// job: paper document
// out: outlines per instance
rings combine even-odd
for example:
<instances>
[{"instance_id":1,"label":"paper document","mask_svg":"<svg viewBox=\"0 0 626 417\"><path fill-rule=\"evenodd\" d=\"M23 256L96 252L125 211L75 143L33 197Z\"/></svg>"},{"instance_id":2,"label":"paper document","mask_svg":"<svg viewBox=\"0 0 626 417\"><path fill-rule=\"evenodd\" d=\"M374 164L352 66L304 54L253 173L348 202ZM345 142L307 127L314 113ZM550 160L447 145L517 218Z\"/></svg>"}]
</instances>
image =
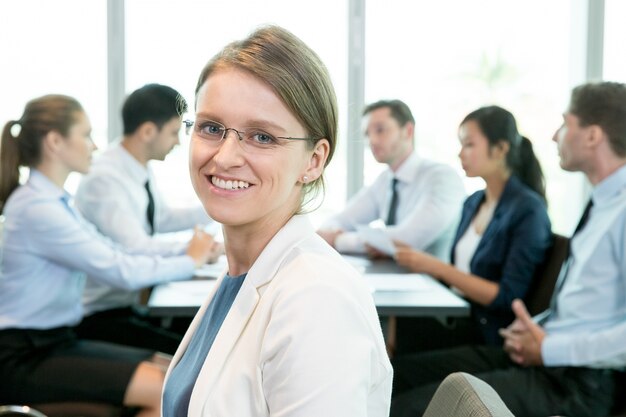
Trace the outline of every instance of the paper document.
<instances>
[{"instance_id":1,"label":"paper document","mask_svg":"<svg viewBox=\"0 0 626 417\"><path fill-rule=\"evenodd\" d=\"M408 292L417 291L429 291L433 289L432 278L421 274L365 274L364 277L367 283L374 292L397 291L404 291Z\"/></svg>"},{"instance_id":2,"label":"paper document","mask_svg":"<svg viewBox=\"0 0 626 417\"><path fill-rule=\"evenodd\" d=\"M342 258L352 265L353 266L358 270L362 272L364 272L366 269L372 265L372 261L362 256L354 256L350 255L342 254Z\"/></svg>"},{"instance_id":3,"label":"paper document","mask_svg":"<svg viewBox=\"0 0 626 417\"><path fill-rule=\"evenodd\" d=\"M194 274L194 278L216 279L226 270L227 266L227 261L225 255L221 255L217 261L217 262L210 264L205 264L200 267L195 269Z\"/></svg>"},{"instance_id":4,"label":"paper document","mask_svg":"<svg viewBox=\"0 0 626 417\"><path fill-rule=\"evenodd\" d=\"M364 241L365 243L386 254L391 256L395 256L396 250L395 246L392 241L387 235L383 229L374 228L362 225L356 226L356 230L359 235Z\"/></svg>"}]
</instances>

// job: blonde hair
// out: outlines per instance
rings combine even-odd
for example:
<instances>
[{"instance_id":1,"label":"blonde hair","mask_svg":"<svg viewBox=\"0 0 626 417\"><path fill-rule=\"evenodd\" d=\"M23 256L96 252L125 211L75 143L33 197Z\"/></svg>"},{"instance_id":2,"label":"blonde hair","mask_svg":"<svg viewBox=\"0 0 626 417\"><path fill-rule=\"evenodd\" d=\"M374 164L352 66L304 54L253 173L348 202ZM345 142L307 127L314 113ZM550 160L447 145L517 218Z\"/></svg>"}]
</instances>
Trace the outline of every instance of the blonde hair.
<instances>
[{"instance_id":1,"label":"blonde hair","mask_svg":"<svg viewBox=\"0 0 626 417\"><path fill-rule=\"evenodd\" d=\"M195 92L197 97L198 92L208 77L218 69L235 68L246 71L269 85L292 113L305 128L308 136L315 139L308 143L311 149L322 138L327 139L330 146L329 153L325 166L331 161L336 146L338 129L338 113L336 95L327 69L317 54L301 40L290 32L278 26L266 26L258 29L246 38L229 44L206 64L200 75ZM322 175L318 179L304 185L301 208L324 192L324 179Z\"/></svg>"}]
</instances>

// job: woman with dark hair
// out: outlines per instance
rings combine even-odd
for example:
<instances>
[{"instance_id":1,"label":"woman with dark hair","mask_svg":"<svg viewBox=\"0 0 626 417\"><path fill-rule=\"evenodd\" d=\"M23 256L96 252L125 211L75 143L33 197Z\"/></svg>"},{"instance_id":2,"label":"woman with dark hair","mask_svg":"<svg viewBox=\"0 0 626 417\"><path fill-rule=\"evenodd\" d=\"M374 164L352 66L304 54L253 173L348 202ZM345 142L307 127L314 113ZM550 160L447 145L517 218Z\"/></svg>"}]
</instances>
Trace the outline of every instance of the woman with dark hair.
<instances>
[{"instance_id":1,"label":"woman with dark hair","mask_svg":"<svg viewBox=\"0 0 626 417\"><path fill-rule=\"evenodd\" d=\"M472 319L467 321L460 320L455 324L464 328L448 332L448 338L438 338L430 334L428 339L449 344L477 343L502 344L498 329L506 327L514 318L511 308L512 301L526 295L536 268L543 260L551 241L551 226L546 209L543 175L530 141L519 134L515 119L509 111L497 106L487 106L474 111L465 117L459 128L459 137L461 144L460 159L467 176L484 178L486 188L471 195L465 202L451 253L451 265L430 256L403 246L398 248L396 261L414 271L428 274L452 287L465 297L472 304ZM413 333L410 338L422 337Z\"/></svg>"},{"instance_id":2,"label":"woman with dark hair","mask_svg":"<svg viewBox=\"0 0 626 417\"><path fill-rule=\"evenodd\" d=\"M109 343L78 339L75 328L82 318L81 297L87 273L92 279L125 289L138 289L170 280L191 277L195 267L205 263L211 254L214 243L210 236L198 230L188 247L186 255L169 257L130 255L96 232L73 207L70 196L63 187L70 172L87 173L94 148L89 120L78 100L64 95L48 95L29 101L20 119L8 122L3 129L0 151L0 209L5 216L0 286L0 403L18 403L93 402L140 408L138 416L158 416L164 373L170 359L151 350L132 348ZM28 180L20 185L20 165L31 168Z\"/></svg>"}]
</instances>

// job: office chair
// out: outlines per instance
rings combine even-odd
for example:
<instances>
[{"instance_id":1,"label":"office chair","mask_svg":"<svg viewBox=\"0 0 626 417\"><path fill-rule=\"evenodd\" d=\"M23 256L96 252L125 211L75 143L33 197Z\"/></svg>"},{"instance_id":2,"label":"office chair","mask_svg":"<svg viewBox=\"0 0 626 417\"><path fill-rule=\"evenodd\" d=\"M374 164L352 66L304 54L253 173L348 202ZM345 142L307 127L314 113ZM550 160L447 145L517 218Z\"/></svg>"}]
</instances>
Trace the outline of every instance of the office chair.
<instances>
[{"instance_id":1,"label":"office chair","mask_svg":"<svg viewBox=\"0 0 626 417\"><path fill-rule=\"evenodd\" d=\"M515 417L501 399L492 387L485 382L471 375L461 372L457 372L451 374L442 381L430 402L425 412L423 417L438 417L442 416L455 417Z\"/></svg>"},{"instance_id":2,"label":"office chair","mask_svg":"<svg viewBox=\"0 0 626 417\"><path fill-rule=\"evenodd\" d=\"M118 417L126 415L124 409L108 404L100 403L78 402L56 402L58 403L34 404L32 405L43 413L47 417Z\"/></svg>"},{"instance_id":3,"label":"office chair","mask_svg":"<svg viewBox=\"0 0 626 417\"><path fill-rule=\"evenodd\" d=\"M563 236L556 234L552 234L553 239L551 247L547 250L545 259L543 263L537 267L527 295L524 300L528 310L531 315L535 315L541 313L549 307L550 302L556 281L559 275L561 267L568 254L569 248L569 239Z\"/></svg>"},{"instance_id":4,"label":"office chair","mask_svg":"<svg viewBox=\"0 0 626 417\"><path fill-rule=\"evenodd\" d=\"M5 417L46 417L46 415L32 408L27 406L7 405L0 405L0 416Z\"/></svg>"},{"instance_id":5,"label":"office chair","mask_svg":"<svg viewBox=\"0 0 626 417\"><path fill-rule=\"evenodd\" d=\"M0 417L18 417L22 416L27 417L117 417L134 415L135 409L124 409L112 405L101 403L75 402L59 402L57 403L48 403L36 404L32 406L18 405L0 405Z\"/></svg>"}]
</instances>

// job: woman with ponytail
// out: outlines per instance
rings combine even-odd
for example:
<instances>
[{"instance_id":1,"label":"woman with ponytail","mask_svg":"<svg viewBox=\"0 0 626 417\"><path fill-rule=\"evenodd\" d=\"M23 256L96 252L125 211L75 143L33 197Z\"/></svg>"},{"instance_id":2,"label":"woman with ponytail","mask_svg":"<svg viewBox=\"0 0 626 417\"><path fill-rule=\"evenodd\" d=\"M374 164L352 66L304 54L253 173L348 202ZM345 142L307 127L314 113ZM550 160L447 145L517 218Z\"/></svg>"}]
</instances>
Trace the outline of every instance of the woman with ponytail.
<instances>
[{"instance_id":1,"label":"woman with ponytail","mask_svg":"<svg viewBox=\"0 0 626 417\"><path fill-rule=\"evenodd\" d=\"M175 279L184 279L192 275L195 266L207 262L213 242L209 235L201 233L190 244L187 255L167 258L126 254L88 225L70 203L70 195L62 188L70 172L86 173L90 167L91 154L95 147L90 136L91 128L87 116L78 101L70 97L59 95L48 95L28 102L21 118L4 125L0 147L0 208L5 218L3 234L3 254L0 279L0 403L15 403L94 402L140 408L138 416L158 416L163 379L169 360L153 351L77 339L74 328L82 319L81 296L86 275L119 288L136 289ZM28 180L20 186L20 166L31 168Z\"/></svg>"},{"instance_id":2,"label":"woman with ponytail","mask_svg":"<svg viewBox=\"0 0 626 417\"><path fill-rule=\"evenodd\" d=\"M460 159L467 176L485 179L486 188L471 195L465 202L451 253L451 264L445 263L429 255L403 247L398 247L397 262L415 271L428 274L457 290L472 304L472 318L466 321L459 320L452 331L441 330L441 337L433 334L432 325L428 327L428 339L432 341L431 348L470 343L502 344L498 329L505 327L515 319L510 306L515 298L525 298L536 268L544 259L545 253L551 242L551 226L546 209L544 180L540 165L533 151L531 142L519 134L515 119L509 111L497 106L489 106L475 110L465 117L459 128L459 137L461 144ZM399 338L407 336L401 321L398 325ZM411 339L424 337L414 330L410 336Z\"/></svg>"}]
</instances>

